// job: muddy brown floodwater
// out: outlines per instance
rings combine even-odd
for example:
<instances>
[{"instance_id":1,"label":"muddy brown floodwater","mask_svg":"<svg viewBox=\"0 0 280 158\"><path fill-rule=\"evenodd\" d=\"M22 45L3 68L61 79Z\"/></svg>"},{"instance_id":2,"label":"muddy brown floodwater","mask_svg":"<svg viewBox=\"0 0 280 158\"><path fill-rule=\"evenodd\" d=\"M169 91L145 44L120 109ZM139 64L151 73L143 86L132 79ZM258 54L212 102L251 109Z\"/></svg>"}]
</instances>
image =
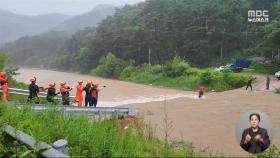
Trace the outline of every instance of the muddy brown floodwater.
<instances>
[{"instance_id":1,"label":"muddy brown floodwater","mask_svg":"<svg viewBox=\"0 0 280 158\"><path fill-rule=\"evenodd\" d=\"M236 125L240 117L246 112L252 110L262 111L269 115L273 124L273 138L272 143L280 149L280 94L274 94L272 90L268 91L263 90L265 86L264 78L260 77L258 81L255 85L256 89L253 91L246 91L242 88L225 92L217 93L208 93L205 98L201 100L197 99L196 93L192 92L155 87L114 80L95 77L80 74L38 69L22 68L16 79L21 82L29 83L29 79L34 75L38 78L38 85L45 86L50 82L56 82L58 85L61 81L65 81L74 88L77 80L91 80L107 86L100 94L100 101L98 106L118 106L129 107L133 110L142 114L146 123L151 124L155 129L157 136L162 137L164 133L162 129L164 117L164 109L166 109L168 120L172 122L172 126L170 135L170 139L179 141L183 140L187 142L192 142L196 150L204 149L208 152L212 152L214 154L221 153L225 156L249 156L239 147L239 143L236 140L235 131ZM280 87L279 81L272 79L272 88L276 87Z\"/></svg>"}]
</instances>

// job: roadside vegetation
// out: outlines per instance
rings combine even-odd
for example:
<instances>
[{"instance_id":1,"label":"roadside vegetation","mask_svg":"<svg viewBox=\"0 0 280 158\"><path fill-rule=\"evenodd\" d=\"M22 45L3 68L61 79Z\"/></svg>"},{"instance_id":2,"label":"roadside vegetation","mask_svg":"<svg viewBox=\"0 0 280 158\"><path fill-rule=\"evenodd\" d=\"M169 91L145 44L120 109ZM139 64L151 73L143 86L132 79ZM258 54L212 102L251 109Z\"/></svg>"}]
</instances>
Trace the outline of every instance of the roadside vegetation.
<instances>
[{"instance_id":1,"label":"roadside vegetation","mask_svg":"<svg viewBox=\"0 0 280 158\"><path fill-rule=\"evenodd\" d=\"M178 145L178 143L174 144L170 142L166 143L158 139L154 136L152 131L143 124L142 121L135 119L133 123L129 124L127 129L124 129L121 122L128 118L120 118L114 117L107 119L96 119L86 116L70 115L64 116L62 113L51 110L47 112L37 113L27 107L21 110L20 109L8 107L4 104L0 104L1 109L0 116L0 125L9 124L16 128L25 132L34 137L38 141L43 141L51 144L59 139L67 139L69 143L69 153L71 157L171 157L169 156L178 157L191 157L202 156L202 155L195 153L192 148L185 144ZM0 138L1 142L0 147L0 153L9 156L17 154L17 156L22 154L27 151L27 149L19 145L16 151L16 145L7 146L3 133L1 133ZM33 151L24 156L28 157L36 155L37 151Z\"/></svg>"},{"instance_id":2,"label":"roadside vegetation","mask_svg":"<svg viewBox=\"0 0 280 158\"><path fill-rule=\"evenodd\" d=\"M200 84L205 85L207 90L222 91L241 87L245 85L248 80L248 76L235 73L228 71L222 72L218 72L213 69L209 68L205 69L200 69L192 67L186 60L178 56L176 56L171 60L161 65L160 64L154 65L144 64L140 66L135 65L133 61L125 61L114 56L114 55L110 53L101 58L100 62L98 67L92 70L90 74L110 78L114 78L143 84L159 86L179 89L186 90L196 90Z\"/></svg>"}]
</instances>

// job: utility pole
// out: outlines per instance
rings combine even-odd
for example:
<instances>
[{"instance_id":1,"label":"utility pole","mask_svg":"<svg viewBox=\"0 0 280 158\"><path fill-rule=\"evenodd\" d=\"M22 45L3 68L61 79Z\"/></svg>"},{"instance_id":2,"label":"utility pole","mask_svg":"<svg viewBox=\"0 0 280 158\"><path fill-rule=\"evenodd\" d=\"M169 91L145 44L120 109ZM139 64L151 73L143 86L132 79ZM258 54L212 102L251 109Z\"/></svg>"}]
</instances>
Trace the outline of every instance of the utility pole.
<instances>
[{"instance_id":1,"label":"utility pole","mask_svg":"<svg viewBox=\"0 0 280 158\"><path fill-rule=\"evenodd\" d=\"M279 48L277 49L278 51L277 59L279 62L280 58L280 49Z\"/></svg>"},{"instance_id":2,"label":"utility pole","mask_svg":"<svg viewBox=\"0 0 280 158\"><path fill-rule=\"evenodd\" d=\"M220 51L220 59L223 59L223 46L221 46Z\"/></svg>"},{"instance_id":3,"label":"utility pole","mask_svg":"<svg viewBox=\"0 0 280 158\"><path fill-rule=\"evenodd\" d=\"M149 47L149 58L148 56L149 60L149 66L151 66L151 49Z\"/></svg>"},{"instance_id":4,"label":"utility pole","mask_svg":"<svg viewBox=\"0 0 280 158\"><path fill-rule=\"evenodd\" d=\"M208 31L208 19L206 15L205 22L206 34Z\"/></svg>"},{"instance_id":5,"label":"utility pole","mask_svg":"<svg viewBox=\"0 0 280 158\"><path fill-rule=\"evenodd\" d=\"M220 58L222 61L223 58L223 54L224 56L223 52L224 40L224 36L225 28L222 33L222 38L220 52Z\"/></svg>"}]
</instances>

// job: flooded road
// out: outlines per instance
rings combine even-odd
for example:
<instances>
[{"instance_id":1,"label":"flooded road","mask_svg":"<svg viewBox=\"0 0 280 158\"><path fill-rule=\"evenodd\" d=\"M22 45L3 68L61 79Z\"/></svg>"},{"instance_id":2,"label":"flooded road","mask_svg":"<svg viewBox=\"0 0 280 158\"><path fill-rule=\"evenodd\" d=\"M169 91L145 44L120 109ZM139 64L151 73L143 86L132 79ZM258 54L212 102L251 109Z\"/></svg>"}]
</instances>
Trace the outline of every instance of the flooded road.
<instances>
[{"instance_id":1,"label":"flooded road","mask_svg":"<svg viewBox=\"0 0 280 158\"><path fill-rule=\"evenodd\" d=\"M107 79L80 74L74 73L63 72L47 70L26 68L21 68L19 71L20 75L16 76L16 80L24 83L29 84L32 76L37 76L37 84L42 87L47 87L48 83L52 82L56 82L56 88L59 89L60 82L65 81L68 85L72 87L71 95L75 95L76 91L75 87L78 80L83 80L85 84L88 80L107 86L100 92L99 99L99 106L118 106L131 104L144 103L168 100L185 97L195 99L197 99L196 93L188 93L184 91L168 89L159 88L126 82L111 79Z\"/></svg>"},{"instance_id":2,"label":"flooded road","mask_svg":"<svg viewBox=\"0 0 280 158\"><path fill-rule=\"evenodd\" d=\"M20 71L20 75L15 78L19 81L29 83L29 79L34 75L38 78L38 84L45 87L50 82L56 82L58 85L61 81L65 81L73 87L75 86L77 80L91 80L107 86L100 94L100 98L99 106L125 106L141 113L146 123L151 125L155 128L155 132L158 137L163 137L164 133L162 129L163 123L166 116L164 111L166 110L168 120L173 123L169 138L172 140L191 142L197 150L205 149L206 152L221 153L226 156L243 157L249 155L240 148L239 144L236 140L236 135L235 133L236 125L242 115L248 111L255 110L262 111L269 115L273 124L273 138L272 143L280 149L280 95L269 91L264 90L264 78L260 78L260 80L254 87L255 91L246 91L244 87L239 89L218 93L206 93L206 99L198 100L195 92L191 92L148 86L120 81L95 77L73 73L45 70L22 68ZM273 87L280 85L280 81L272 80Z\"/></svg>"}]
</instances>

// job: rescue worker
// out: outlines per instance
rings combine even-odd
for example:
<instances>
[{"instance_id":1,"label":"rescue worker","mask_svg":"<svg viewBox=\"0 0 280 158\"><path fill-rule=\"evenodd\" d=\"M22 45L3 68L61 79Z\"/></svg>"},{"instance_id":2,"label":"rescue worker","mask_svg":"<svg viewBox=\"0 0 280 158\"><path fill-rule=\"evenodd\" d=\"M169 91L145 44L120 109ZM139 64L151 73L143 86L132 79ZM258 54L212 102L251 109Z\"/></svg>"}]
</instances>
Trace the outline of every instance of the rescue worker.
<instances>
[{"instance_id":1,"label":"rescue worker","mask_svg":"<svg viewBox=\"0 0 280 158\"><path fill-rule=\"evenodd\" d=\"M56 90L55 85L57 84L53 83L49 83L49 86L46 88L44 89L47 89L47 97L46 98L48 102L54 103L55 101L54 102L54 97L58 95L59 93L60 95L60 92L56 93Z\"/></svg>"},{"instance_id":2,"label":"rescue worker","mask_svg":"<svg viewBox=\"0 0 280 158\"><path fill-rule=\"evenodd\" d=\"M257 78L250 77L249 81L248 79L246 90L250 87L250 88L252 92L252 83L254 79L255 79Z\"/></svg>"},{"instance_id":3,"label":"rescue worker","mask_svg":"<svg viewBox=\"0 0 280 158\"><path fill-rule=\"evenodd\" d=\"M270 88L270 79L269 75L267 75L266 84L266 90L269 90Z\"/></svg>"},{"instance_id":4,"label":"rescue worker","mask_svg":"<svg viewBox=\"0 0 280 158\"><path fill-rule=\"evenodd\" d=\"M5 73L4 72L0 72L0 82L1 86L8 82L8 77L5 77Z\"/></svg>"},{"instance_id":5,"label":"rescue worker","mask_svg":"<svg viewBox=\"0 0 280 158\"><path fill-rule=\"evenodd\" d=\"M90 104L91 108L92 106L96 107L97 106L98 98L98 94L102 89L106 87L107 86L100 87L99 84L95 83L93 83L92 85L91 94L91 98L92 96Z\"/></svg>"},{"instance_id":6,"label":"rescue worker","mask_svg":"<svg viewBox=\"0 0 280 158\"><path fill-rule=\"evenodd\" d=\"M91 96L91 92L93 87L92 86L92 82L90 81L88 81L86 85L83 89L83 92L84 90L86 94L85 97L85 107L87 107L89 105L92 98Z\"/></svg>"},{"instance_id":7,"label":"rescue worker","mask_svg":"<svg viewBox=\"0 0 280 158\"><path fill-rule=\"evenodd\" d=\"M200 85L198 91L199 96L198 94L199 98L200 100L203 96L205 92L205 87L202 85Z\"/></svg>"},{"instance_id":8,"label":"rescue worker","mask_svg":"<svg viewBox=\"0 0 280 158\"><path fill-rule=\"evenodd\" d=\"M36 84L36 77L32 77L30 80L31 84L29 86L29 91L28 102L33 102L33 101L37 104L39 104L39 100L40 101L38 96L39 90L39 88Z\"/></svg>"},{"instance_id":9,"label":"rescue worker","mask_svg":"<svg viewBox=\"0 0 280 158\"><path fill-rule=\"evenodd\" d=\"M8 77L6 77L4 72L0 72L0 81L2 92L2 101L7 102L8 90L8 83L7 85L8 81Z\"/></svg>"},{"instance_id":10,"label":"rescue worker","mask_svg":"<svg viewBox=\"0 0 280 158\"><path fill-rule=\"evenodd\" d=\"M82 107L83 99L83 94L82 96L83 88L83 84L82 86L83 82L81 79L79 82L78 80L78 85L76 87L76 93L75 100L79 107Z\"/></svg>"},{"instance_id":11,"label":"rescue worker","mask_svg":"<svg viewBox=\"0 0 280 158\"><path fill-rule=\"evenodd\" d=\"M62 96L62 104L65 105L70 105L70 99L69 101L70 91L73 89L68 86L66 86L66 82L61 82L60 87L61 85L60 90L60 92Z\"/></svg>"},{"instance_id":12,"label":"rescue worker","mask_svg":"<svg viewBox=\"0 0 280 158\"><path fill-rule=\"evenodd\" d=\"M4 102L8 102L8 87L9 89L7 82L5 83L1 86L2 92L2 101Z\"/></svg>"}]
</instances>

